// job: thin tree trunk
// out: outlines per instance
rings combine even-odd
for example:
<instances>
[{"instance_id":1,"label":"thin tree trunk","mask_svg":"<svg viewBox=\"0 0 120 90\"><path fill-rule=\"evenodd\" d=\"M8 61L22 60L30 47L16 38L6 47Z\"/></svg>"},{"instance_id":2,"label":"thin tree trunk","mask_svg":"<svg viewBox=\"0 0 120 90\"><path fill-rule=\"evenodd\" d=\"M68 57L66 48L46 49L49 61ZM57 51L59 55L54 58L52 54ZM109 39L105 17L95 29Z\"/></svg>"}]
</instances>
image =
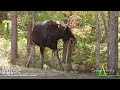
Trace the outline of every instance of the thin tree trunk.
<instances>
[{"instance_id":1,"label":"thin tree trunk","mask_svg":"<svg viewBox=\"0 0 120 90\"><path fill-rule=\"evenodd\" d=\"M27 30L28 30L27 33L28 31L27 35L28 33L27 37L28 35L27 40L27 46L28 56L30 53L30 46L32 43L31 37L32 29L32 16L31 12L28 12L28 14L30 18L29 18Z\"/></svg>"},{"instance_id":2,"label":"thin tree trunk","mask_svg":"<svg viewBox=\"0 0 120 90\"><path fill-rule=\"evenodd\" d=\"M30 31L29 36L30 34L29 39L30 39L29 42L30 46L29 44L30 52L28 66L29 68L30 64L33 66L34 66L35 58L35 46L33 42L32 41L31 33L35 24L35 12L33 11L28 12L30 13L30 21L31 19L30 23L31 25L29 29L30 29L29 33ZM31 26L32 26L32 27L31 28Z\"/></svg>"},{"instance_id":3,"label":"thin tree trunk","mask_svg":"<svg viewBox=\"0 0 120 90\"><path fill-rule=\"evenodd\" d=\"M63 44L63 56L62 61L65 63L63 64L67 64L70 63L71 51L71 43L69 41Z\"/></svg>"},{"instance_id":4,"label":"thin tree trunk","mask_svg":"<svg viewBox=\"0 0 120 90\"><path fill-rule=\"evenodd\" d=\"M110 25L109 40L109 70L110 70L114 71L109 73L112 74L117 75L118 71L118 11L110 11Z\"/></svg>"},{"instance_id":5,"label":"thin tree trunk","mask_svg":"<svg viewBox=\"0 0 120 90\"><path fill-rule=\"evenodd\" d=\"M107 41L108 39L107 44L108 51L107 54L108 54L107 57L108 55L107 60L107 67L109 67L109 56L110 58L109 53L109 38L110 26L110 11L108 11L108 33L107 31L108 34Z\"/></svg>"},{"instance_id":6,"label":"thin tree trunk","mask_svg":"<svg viewBox=\"0 0 120 90\"><path fill-rule=\"evenodd\" d=\"M63 44L63 53L62 62L65 62L63 63L67 65L67 67L66 68L68 72L71 68L71 59L72 47L71 43L69 41L64 43ZM66 20L65 18L64 24L70 25L69 18L71 16L67 16L65 13ZM71 11L70 13L72 14Z\"/></svg>"},{"instance_id":7,"label":"thin tree trunk","mask_svg":"<svg viewBox=\"0 0 120 90\"><path fill-rule=\"evenodd\" d=\"M101 14L102 18L105 31L106 37L107 39L108 36L108 32L107 34L108 30L107 25L105 18L105 16L103 12L101 12Z\"/></svg>"},{"instance_id":8,"label":"thin tree trunk","mask_svg":"<svg viewBox=\"0 0 120 90\"><path fill-rule=\"evenodd\" d=\"M65 65L66 63L66 70L69 71L70 71L72 67L71 64L71 56L72 50L72 46L70 42L71 41L67 41L67 42L63 44L63 56L62 60L64 63Z\"/></svg>"},{"instance_id":9,"label":"thin tree trunk","mask_svg":"<svg viewBox=\"0 0 120 90\"><path fill-rule=\"evenodd\" d=\"M11 21L12 27L11 40L11 63L14 63L14 59L15 61L17 57L17 47L18 49L17 38L18 40L17 36L18 32L17 34L17 11L11 11L11 17L12 21L11 19L12 23Z\"/></svg>"},{"instance_id":10,"label":"thin tree trunk","mask_svg":"<svg viewBox=\"0 0 120 90\"><path fill-rule=\"evenodd\" d=\"M107 62L109 58L109 35L108 37L109 31L109 12L108 15L108 27L105 19L105 16L103 12L101 12L101 14L102 18L105 31L105 37L104 38L106 39L107 47Z\"/></svg>"},{"instance_id":11,"label":"thin tree trunk","mask_svg":"<svg viewBox=\"0 0 120 90\"><path fill-rule=\"evenodd\" d=\"M31 52L32 56L33 54L33 59L35 62L35 45L32 41ZM35 11L32 11L32 31L35 25Z\"/></svg>"},{"instance_id":12,"label":"thin tree trunk","mask_svg":"<svg viewBox=\"0 0 120 90\"><path fill-rule=\"evenodd\" d=\"M7 34L9 34L9 23L7 23Z\"/></svg>"},{"instance_id":13,"label":"thin tree trunk","mask_svg":"<svg viewBox=\"0 0 120 90\"><path fill-rule=\"evenodd\" d=\"M7 11L0 11L0 23L1 25L3 20L7 20Z\"/></svg>"},{"instance_id":14,"label":"thin tree trunk","mask_svg":"<svg viewBox=\"0 0 120 90\"><path fill-rule=\"evenodd\" d=\"M96 70L99 70L100 66L100 33L99 22L99 18L97 13L96 15Z\"/></svg>"}]
</instances>

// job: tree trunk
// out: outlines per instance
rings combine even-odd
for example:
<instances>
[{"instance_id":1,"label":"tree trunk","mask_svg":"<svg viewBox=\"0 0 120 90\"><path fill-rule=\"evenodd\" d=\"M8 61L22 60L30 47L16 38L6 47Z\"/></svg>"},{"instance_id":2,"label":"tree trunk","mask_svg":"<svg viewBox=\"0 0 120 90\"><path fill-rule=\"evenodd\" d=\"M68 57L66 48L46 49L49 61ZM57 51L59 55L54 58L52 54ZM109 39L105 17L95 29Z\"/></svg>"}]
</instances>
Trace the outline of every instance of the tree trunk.
<instances>
[{"instance_id":1,"label":"tree trunk","mask_svg":"<svg viewBox=\"0 0 120 90\"><path fill-rule=\"evenodd\" d=\"M66 41L68 42L63 43L63 50L62 63L63 61L65 65L66 63L67 67L66 68L68 72L71 68L71 56L72 50L72 46L70 42L71 41ZM64 23L65 24L69 25L70 24L69 19L69 15L68 17L65 13L66 20L65 18Z\"/></svg>"},{"instance_id":2,"label":"tree trunk","mask_svg":"<svg viewBox=\"0 0 120 90\"><path fill-rule=\"evenodd\" d=\"M107 39L108 36L108 32L107 34L108 30L107 25L105 18L105 16L103 12L101 12L101 14L102 18L105 31L106 37Z\"/></svg>"},{"instance_id":3,"label":"tree trunk","mask_svg":"<svg viewBox=\"0 0 120 90\"><path fill-rule=\"evenodd\" d=\"M30 39L30 40L29 39L30 45L30 52L29 59L28 68L30 64L33 66L34 66L35 58L35 45L31 40L32 40L31 35L31 33L35 24L35 12L34 11L30 11L31 15L29 16L33 18L31 18L32 24L31 22L32 26L32 27L31 29L31 25L29 29L30 29L30 34L29 32L30 36L29 35Z\"/></svg>"},{"instance_id":4,"label":"tree trunk","mask_svg":"<svg viewBox=\"0 0 120 90\"><path fill-rule=\"evenodd\" d=\"M110 26L110 11L108 11L108 29L107 36L108 34L107 41L107 47L108 51L107 54L108 54L107 57L108 55L107 60L107 67L109 67L109 38Z\"/></svg>"},{"instance_id":5,"label":"tree trunk","mask_svg":"<svg viewBox=\"0 0 120 90\"><path fill-rule=\"evenodd\" d=\"M70 42L71 41L67 41L67 42L63 44L63 55L62 62L63 60L64 64L66 64L65 67L66 65L65 69L67 69L65 70L69 72L71 69L72 68L71 63L71 56L72 50L72 46Z\"/></svg>"},{"instance_id":6,"label":"tree trunk","mask_svg":"<svg viewBox=\"0 0 120 90\"><path fill-rule=\"evenodd\" d=\"M103 12L101 12L101 14L103 21L105 32L105 37L104 38L106 39L107 47L107 62L109 58L109 35L108 37L109 33L109 25L110 27L109 22L109 10L108 12L108 26L105 19L105 16ZM107 64L107 66L108 66L108 65Z\"/></svg>"},{"instance_id":7,"label":"tree trunk","mask_svg":"<svg viewBox=\"0 0 120 90\"><path fill-rule=\"evenodd\" d=\"M109 67L108 66L109 70L112 70L114 72L110 72L110 74L117 75L118 71L118 11L110 11L110 25L109 40L109 65L108 63Z\"/></svg>"},{"instance_id":8,"label":"tree trunk","mask_svg":"<svg viewBox=\"0 0 120 90\"><path fill-rule=\"evenodd\" d=\"M7 20L7 11L0 11L0 23L1 25L3 20Z\"/></svg>"},{"instance_id":9,"label":"tree trunk","mask_svg":"<svg viewBox=\"0 0 120 90\"><path fill-rule=\"evenodd\" d=\"M63 44L63 56L62 60L64 63L65 64L66 64L70 63L71 51L71 43L69 43L69 41Z\"/></svg>"},{"instance_id":10,"label":"tree trunk","mask_svg":"<svg viewBox=\"0 0 120 90\"><path fill-rule=\"evenodd\" d=\"M14 61L17 57L17 47L18 49L17 41L18 37L17 39L17 33L18 35L17 30L17 11L11 11L11 20L12 18L11 23L12 27L11 40L11 63L14 63Z\"/></svg>"},{"instance_id":11,"label":"tree trunk","mask_svg":"<svg viewBox=\"0 0 120 90\"><path fill-rule=\"evenodd\" d=\"M35 45L32 41L31 43L31 47L30 45L31 50L31 54L33 57L33 64L35 60ZM32 31L35 25L35 11L32 11Z\"/></svg>"},{"instance_id":12,"label":"tree trunk","mask_svg":"<svg viewBox=\"0 0 120 90\"><path fill-rule=\"evenodd\" d=\"M7 23L7 34L9 34L9 23Z\"/></svg>"},{"instance_id":13,"label":"tree trunk","mask_svg":"<svg viewBox=\"0 0 120 90\"><path fill-rule=\"evenodd\" d=\"M28 12L29 18L27 30L28 34L27 32L28 36L27 34L28 38L27 36L27 46L28 56L30 53L30 46L32 43L31 37L32 29L32 13L30 12Z\"/></svg>"},{"instance_id":14,"label":"tree trunk","mask_svg":"<svg viewBox=\"0 0 120 90\"><path fill-rule=\"evenodd\" d=\"M100 66L100 33L99 22L99 18L97 13L96 18L96 70L99 70Z\"/></svg>"}]
</instances>

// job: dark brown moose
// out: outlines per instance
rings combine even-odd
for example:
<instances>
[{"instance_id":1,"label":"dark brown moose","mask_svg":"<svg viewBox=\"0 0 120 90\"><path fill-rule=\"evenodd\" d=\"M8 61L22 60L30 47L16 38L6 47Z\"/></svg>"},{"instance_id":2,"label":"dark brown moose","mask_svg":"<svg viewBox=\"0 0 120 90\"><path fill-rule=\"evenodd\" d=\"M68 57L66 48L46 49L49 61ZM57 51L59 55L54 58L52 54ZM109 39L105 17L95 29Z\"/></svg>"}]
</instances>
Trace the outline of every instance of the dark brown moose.
<instances>
[{"instance_id":1,"label":"dark brown moose","mask_svg":"<svg viewBox=\"0 0 120 90\"><path fill-rule=\"evenodd\" d=\"M57 43L58 45L58 40L60 39L64 40L62 41L65 42L69 40L72 42L70 43L74 43L76 40L74 36L71 31L71 30L68 26L64 26L60 24L58 24L55 22L51 20L48 20L44 22L35 26L33 29L32 34L32 40L36 45L40 47L41 61L41 68L43 68L43 64L44 54L45 47L47 47L51 49L52 49L53 54L52 55L52 59L55 59L53 58L55 54L56 57L57 55L58 63L59 65L62 70L64 70L62 66L61 61L58 54Z\"/></svg>"}]
</instances>

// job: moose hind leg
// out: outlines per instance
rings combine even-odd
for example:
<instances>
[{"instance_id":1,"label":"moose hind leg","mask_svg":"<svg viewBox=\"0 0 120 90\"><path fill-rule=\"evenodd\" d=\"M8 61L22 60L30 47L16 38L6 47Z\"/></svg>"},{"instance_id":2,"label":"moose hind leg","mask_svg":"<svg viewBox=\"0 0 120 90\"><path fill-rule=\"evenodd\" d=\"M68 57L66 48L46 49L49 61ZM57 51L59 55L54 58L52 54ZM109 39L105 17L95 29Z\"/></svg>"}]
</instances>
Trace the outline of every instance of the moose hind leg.
<instances>
[{"instance_id":1,"label":"moose hind leg","mask_svg":"<svg viewBox=\"0 0 120 90\"><path fill-rule=\"evenodd\" d=\"M58 63L59 65L62 70L64 70L64 68L62 66L61 61L58 54L58 50L56 50L54 51L55 55L56 57L57 55Z\"/></svg>"},{"instance_id":2,"label":"moose hind leg","mask_svg":"<svg viewBox=\"0 0 120 90\"><path fill-rule=\"evenodd\" d=\"M40 47L40 57L41 61L40 68L43 69L43 66L44 54L45 47Z\"/></svg>"},{"instance_id":3,"label":"moose hind leg","mask_svg":"<svg viewBox=\"0 0 120 90\"><path fill-rule=\"evenodd\" d=\"M54 51L52 51L52 63L54 66L55 55Z\"/></svg>"}]
</instances>

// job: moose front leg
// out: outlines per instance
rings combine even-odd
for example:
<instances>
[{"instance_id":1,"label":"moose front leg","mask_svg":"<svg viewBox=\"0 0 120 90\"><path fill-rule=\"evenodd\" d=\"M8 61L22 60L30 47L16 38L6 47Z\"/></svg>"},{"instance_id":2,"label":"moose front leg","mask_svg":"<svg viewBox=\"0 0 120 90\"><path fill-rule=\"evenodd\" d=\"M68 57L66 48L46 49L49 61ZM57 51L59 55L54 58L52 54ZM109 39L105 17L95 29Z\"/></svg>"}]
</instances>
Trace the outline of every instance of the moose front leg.
<instances>
[{"instance_id":1,"label":"moose front leg","mask_svg":"<svg viewBox=\"0 0 120 90\"><path fill-rule=\"evenodd\" d=\"M64 67L63 69L62 64L58 54L58 50L56 50L58 49L54 50L55 56L57 56L58 62L59 65L62 70L64 70Z\"/></svg>"},{"instance_id":2,"label":"moose front leg","mask_svg":"<svg viewBox=\"0 0 120 90\"><path fill-rule=\"evenodd\" d=\"M40 47L40 52L41 56L40 54L41 63L40 68L43 69L43 65L44 57L44 53L45 47Z\"/></svg>"}]
</instances>

